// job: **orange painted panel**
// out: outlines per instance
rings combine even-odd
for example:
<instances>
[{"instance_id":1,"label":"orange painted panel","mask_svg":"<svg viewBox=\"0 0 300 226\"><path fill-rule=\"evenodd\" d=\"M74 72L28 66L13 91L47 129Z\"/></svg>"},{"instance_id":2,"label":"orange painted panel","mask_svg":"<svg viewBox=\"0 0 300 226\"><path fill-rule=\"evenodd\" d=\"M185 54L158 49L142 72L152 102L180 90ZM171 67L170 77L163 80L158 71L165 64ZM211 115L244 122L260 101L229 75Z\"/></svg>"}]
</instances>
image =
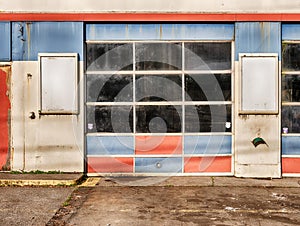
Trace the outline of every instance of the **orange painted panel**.
<instances>
[{"instance_id":1,"label":"orange painted panel","mask_svg":"<svg viewBox=\"0 0 300 226\"><path fill-rule=\"evenodd\" d=\"M8 95L7 96L8 90L8 84L10 68L9 66L5 66L1 68L0 69L0 170L8 170L10 169L9 154L9 128L8 115L10 107L10 103Z\"/></svg>"},{"instance_id":2,"label":"orange painted panel","mask_svg":"<svg viewBox=\"0 0 300 226\"><path fill-rule=\"evenodd\" d=\"M138 154L144 155L159 154L181 154L182 152L182 137L180 136L137 136L135 139L135 153Z\"/></svg>"},{"instance_id":3,"label":"orange painted panel","mask_svg":"<svg viewBox=\"0 0 300 226\"><path fill-rule=\"evenodd\" d=\"M125 158L117 157L119 158L107 157L88 157L87 162L88 160L88 173L122 173L126 172L131 173L133 172L133 158Z\"/></svg>"},{"instance_id":4,"label":"orange painted panel","mask_svg":"<svg viewBox=\"0 0 300 226\"><path fill-rule=\"evenodd\" d=\"M215 173L224 172L231 172L231 159L230 155L225 157L199 157L185 158L185 163L184 172L187 173L191 173L210 172L217 172Z\"/></svg>"},{"instance_id":5,"label":"orange painted panel","mask_svg":"<svg viewBox=\"0 0 300 226\"><path fill-rule=\"evenodd\" d=\"M282 173L300 173L300 158L282 158Z\"/></svg>"}]
</instances>

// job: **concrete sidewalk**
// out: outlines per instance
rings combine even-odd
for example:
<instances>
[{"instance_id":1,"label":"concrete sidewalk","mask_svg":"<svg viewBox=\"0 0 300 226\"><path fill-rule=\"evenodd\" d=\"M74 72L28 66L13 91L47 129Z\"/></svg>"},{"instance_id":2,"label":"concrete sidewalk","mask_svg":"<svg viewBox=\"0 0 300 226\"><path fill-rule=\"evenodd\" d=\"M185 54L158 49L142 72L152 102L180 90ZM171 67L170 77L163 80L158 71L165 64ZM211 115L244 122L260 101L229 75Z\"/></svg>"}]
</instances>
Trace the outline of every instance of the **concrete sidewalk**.
<instances>
[{"instance_id":1,"label":"concrete sidewalk","mask_svg":"<svg viewBox=\"0 0 300 226\"><path fill-rule=\"evenodd\" d=\"M83 173L20 173L4 172L0 172L0 186L71 186L75 185L79 183L83 177Z\"/></svg>"}]
</instances>

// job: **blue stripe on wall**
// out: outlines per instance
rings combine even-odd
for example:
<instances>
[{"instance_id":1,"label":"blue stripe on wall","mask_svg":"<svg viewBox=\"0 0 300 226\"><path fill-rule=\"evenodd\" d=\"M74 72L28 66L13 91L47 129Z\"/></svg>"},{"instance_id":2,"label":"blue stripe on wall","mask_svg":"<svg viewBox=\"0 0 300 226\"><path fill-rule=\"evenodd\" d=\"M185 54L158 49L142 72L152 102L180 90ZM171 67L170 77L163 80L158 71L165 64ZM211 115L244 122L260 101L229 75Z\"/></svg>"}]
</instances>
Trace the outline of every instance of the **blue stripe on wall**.
<instances>
[{"instance_id":1,"label":"blue stripe on wall","mask_svg":"<svg viewBox=\"0 0 300 226\"><path fill-rule=\"evenodd\" d=\"M233 40L234 36L234 24L86 24L86 39L90 41L113 40Z\"/></svg>"},{"instance_id":2,"label":"blue stripe on wall","mask_svg":"<svg viewBox=\"0 0 300 226\"><path fill-rule=\"evenodd\" d=\"M133 136L129 136L109 137L97 137L87 136L87 155L130 155L134 154L134 140Z\"/></svg>"},{"instance_id":3,"label":"blue stripe on wall","mask_svg":"<svg viewBox=\"0 0 300 226\"><path fill-rule=\"evenodd\" d=\"M281 60L281 24L278 22L240 22L235 24L235 32L236 32L235 36L236 50L235 58L238 62L239 58L239 53L277 53L279 57L279 60Z\"/></svg>"},{"instance_id":4,"label":"blue stripe on wall","mask_svg":"<svg viewBox=\"0 0 300 226\"><path fill-rule=\"evenodd\" d=\"M140 173L174 173L181 172L182 168L182 158L157 158L153 157L155 158L136 158L135 161L135 172Z\"/></svg>"},{"instance_id":5,"label":"blue stripe on wall","mask_svg":"<svg viewBox=\"0 0 300 226\"><path fill-rule=\"evenodd\" d=\"M12 59L16 61L37 60L38 58L38 53L79 53L79 59L83 61L83 22L12 22Z\"/></svg>"},{"instance_id":6,"label":"blue stripe on wall","mask_svg":"<svg viewBox=\"0 0 300 226\"><path fill-rule=\"evenodd\" d=\"M232 137L230 136L217 136L213 135L215 136L184 136L184 150L185 154L209 154L207 155L216 154L231 154L232 152Z\"/></svg>"},{"instance_id":7,"label":"blue stripe on wall","mask_svg":"<svg viewBox=\"0 0 300 226\"><path fill-rule=\"evenodd\" d=\"M283 24L282 27L282 40L300 40L300 24Z\"/></svg>"},{"instance_id":8,"label":"blue stripe on wall","mask_svg":"<svg viewBox=\"0 0 300 226\"><path fill-rule=\"evenodd\" d=\"M282 139L282 155L300 155L300 136L283 136Z\"/></svg>"},{"instance_id":9,"label":"blue stripe on wall","mask_svg":"<svg viewBox=\"0 0 300 226\"><path fill-rule=\"evenodd\" d=\"M11 26L10 22L0 22L0 61L10 61L11 59Z\"/></svg>"}]
</instances>

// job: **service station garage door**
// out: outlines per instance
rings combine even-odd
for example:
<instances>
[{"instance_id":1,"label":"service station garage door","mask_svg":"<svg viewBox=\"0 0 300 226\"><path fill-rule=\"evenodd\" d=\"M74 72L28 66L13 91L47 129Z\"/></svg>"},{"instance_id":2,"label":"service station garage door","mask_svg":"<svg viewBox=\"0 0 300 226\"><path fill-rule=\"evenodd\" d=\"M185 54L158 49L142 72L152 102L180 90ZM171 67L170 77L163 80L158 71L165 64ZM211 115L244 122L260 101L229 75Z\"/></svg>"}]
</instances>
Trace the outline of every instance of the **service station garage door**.
<instances>
[{"instance_id":1,"label":"service station garage door","mask_svg":"<svg viewBox=\"0 0 300 226\"><path fill-rule=\"evenodd\" d=\"M232 145L233 77L233 50L234 28L233 24L86 24L86 66L85 70L86 98L86 151L87 173L91 175L105 174L126 175L163 175L167 174L186 175L206 174L211 175L233 175L232 159L233 151Z\"/></svg>"}]
</instances>

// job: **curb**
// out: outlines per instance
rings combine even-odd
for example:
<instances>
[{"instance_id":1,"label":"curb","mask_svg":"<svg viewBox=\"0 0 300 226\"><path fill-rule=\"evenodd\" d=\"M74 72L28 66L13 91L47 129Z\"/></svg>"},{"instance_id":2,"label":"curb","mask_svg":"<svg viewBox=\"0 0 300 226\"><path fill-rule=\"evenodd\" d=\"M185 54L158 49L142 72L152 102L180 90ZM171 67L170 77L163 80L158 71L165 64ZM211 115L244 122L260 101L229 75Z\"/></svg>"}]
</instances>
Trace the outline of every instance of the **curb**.
<instances>
[{"instance_id":1,"label":"curb","mask_svg":"<svg viewBox=\"0 0 300 226\"><path fill-rule=\"evenodd\" d=\"M0 179L0 187L7 186L21 186L19 187L26 186L74 186L78 184L83 179L84 175L77 175L79 176L73 179Z\"/></svg>"}]
</instances>

